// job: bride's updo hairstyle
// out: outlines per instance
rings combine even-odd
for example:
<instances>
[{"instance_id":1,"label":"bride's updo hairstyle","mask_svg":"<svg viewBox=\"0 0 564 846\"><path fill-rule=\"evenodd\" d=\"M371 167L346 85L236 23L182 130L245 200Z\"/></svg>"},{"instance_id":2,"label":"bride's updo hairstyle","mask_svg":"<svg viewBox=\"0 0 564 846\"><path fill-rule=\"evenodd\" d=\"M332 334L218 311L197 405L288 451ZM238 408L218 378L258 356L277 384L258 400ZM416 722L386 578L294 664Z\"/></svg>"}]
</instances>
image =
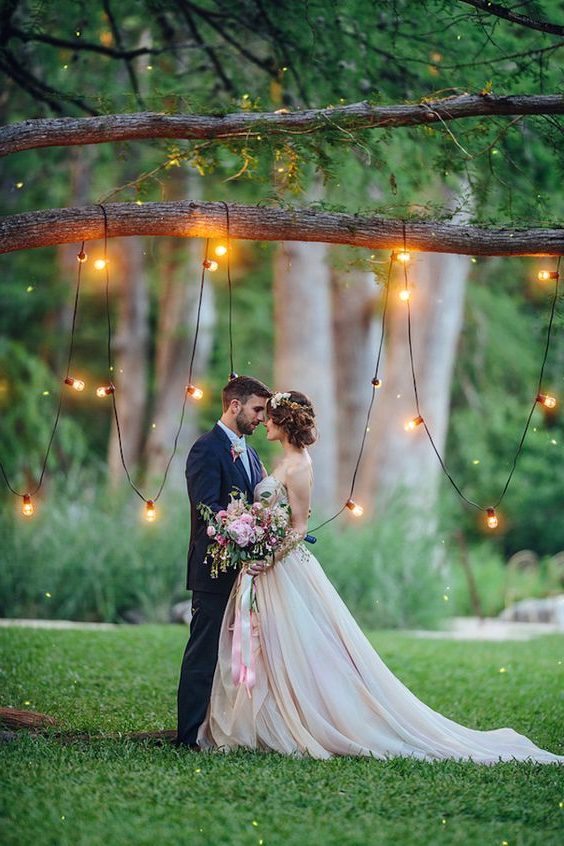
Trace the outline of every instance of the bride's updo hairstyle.
<instances>
[{"instance_id":1,"label":"bride's updo hairstyle","mask_svg":"<svg viewBox=\"0 0 564 846\"><path fill-rule=\"evenodd\" d=\"M289 443L299 448L303 448L316 442L317 436L315 425L315 413L311 402L307 396L297 391L288 392L277 392L267 400L266 407L267 416L278 426L284 430L288 437Z\"/></svg>"}]
</instances>

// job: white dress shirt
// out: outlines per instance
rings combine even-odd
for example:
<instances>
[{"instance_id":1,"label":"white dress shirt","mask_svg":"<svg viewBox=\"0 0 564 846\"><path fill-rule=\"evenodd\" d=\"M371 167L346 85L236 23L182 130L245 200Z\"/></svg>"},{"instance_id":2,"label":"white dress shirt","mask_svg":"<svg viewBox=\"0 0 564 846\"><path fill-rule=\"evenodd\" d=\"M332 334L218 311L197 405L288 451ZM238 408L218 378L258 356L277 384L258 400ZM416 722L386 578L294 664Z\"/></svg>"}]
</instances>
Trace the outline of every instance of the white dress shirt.
<instances>
[{"instance_id":1,"label":"white dress shirt","mask_svg":"<svg viewBox=\"0 0 564 846\"><path fill-rule=\"evenodd\" d=\"M246 445L245 436L240 437L220 420L217 420L218 424L228 437L232 445L237 444L244 450L240 454L240 458L250 483L252 478L249 458Z\"/></svg>"}]
</instances>

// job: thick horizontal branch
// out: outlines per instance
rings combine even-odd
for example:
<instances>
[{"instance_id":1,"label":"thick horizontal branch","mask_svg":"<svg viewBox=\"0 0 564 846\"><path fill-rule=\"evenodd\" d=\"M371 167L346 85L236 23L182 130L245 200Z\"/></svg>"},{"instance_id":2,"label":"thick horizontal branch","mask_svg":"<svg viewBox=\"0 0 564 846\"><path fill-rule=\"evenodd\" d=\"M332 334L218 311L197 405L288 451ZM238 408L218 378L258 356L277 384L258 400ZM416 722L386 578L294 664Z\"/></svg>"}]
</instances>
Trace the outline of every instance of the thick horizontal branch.
<instances>
[{"instance_id":1,"label":"thick horizontal branch","mask_svg":"<svg viewBox=\"0 0 564 846\"><path fill-rule=\"evenodd\" d=\"M168 138L185 139L206 139L251 138L264 133L277 135L310 133L343 129L389 128L433 123L487 115L507 115L564 114L564 95L536 95L498 96L465 94L461 96L414 104L381 106L372 106L365 102L331 108L305 110L297 112L252 113L244 112L221 116L199 115L175 115L156 113L121 114L79 118L60 118L28 120L0 128L0 156L28 149L55 146L76 146L138 139Z\"/></svg>"},{"instance_id":2,"label":"thick horizontal branch","mask_svg":"<svg viewBox=\"0 0 564 846\"><path fill-rule=\"evenodd\" d=\"M530 17L516 12L500 4L492 2L489 0L461 0L464 2L483 12L522 26L532 29L560 36L564 36L564 26L562 25L536 19Z\"/></svg>"},{"instance_id":3,"label":"thick horizontal branch","mask_svg":"<svg viewBox=\"0 0 564 846\"><path fill-rule=\"evenodd\" d=\"M286 210L268 207L229 204L230 238L244 240L321 242L390 250L402 247L404 225L402 221L305 209ZM409 222L405 224L406 241L409 248L416 251L495 256L522 255L564 255L564 229L490 229L466 225L454 225L442 222ZM140 235L213 238L226 237L226 211L223 203L183 202L134 204L118 203L105 205L109 237ZM0 219L0 253L65 243L99 239L104 236L104 218L100 205L24 213Z\"/></svg>"}]
</instances>

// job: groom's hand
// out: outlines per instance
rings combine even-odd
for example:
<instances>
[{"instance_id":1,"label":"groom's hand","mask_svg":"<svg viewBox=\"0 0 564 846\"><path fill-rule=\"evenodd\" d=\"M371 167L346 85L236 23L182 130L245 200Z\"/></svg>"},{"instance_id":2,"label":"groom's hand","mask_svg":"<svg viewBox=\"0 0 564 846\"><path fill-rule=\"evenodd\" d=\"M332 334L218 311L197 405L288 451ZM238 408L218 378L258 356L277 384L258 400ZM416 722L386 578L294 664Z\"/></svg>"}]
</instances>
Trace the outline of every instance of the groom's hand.
<instances>
[{"instance_id":1,"label":"groom's hand","mask_svg":"<svg viewBox=\"0 0 564 846\"><path fill-rule=\"evenodd\" d=\"M259 560L253 560L246 563L248 573L254 576L260 575L267 567L267 562Z\"/></svg>"}]
</instances>

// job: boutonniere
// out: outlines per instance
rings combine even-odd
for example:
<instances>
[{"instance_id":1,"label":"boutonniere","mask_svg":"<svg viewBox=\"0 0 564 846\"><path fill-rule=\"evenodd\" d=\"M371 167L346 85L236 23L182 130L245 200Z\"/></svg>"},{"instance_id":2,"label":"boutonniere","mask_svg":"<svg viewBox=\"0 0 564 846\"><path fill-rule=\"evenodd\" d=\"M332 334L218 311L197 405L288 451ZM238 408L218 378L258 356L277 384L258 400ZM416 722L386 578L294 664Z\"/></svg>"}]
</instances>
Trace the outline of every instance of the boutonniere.
<instances>
[{"instance_id":1,"label":"boutonniere","mask_svg":"<svg viewBox=\"0 0 564 846\"><path fill-rule=\"evenodd\" d=\"M231 445L230 451L233 462L237 460L244 451L245 453L245 449L240 443L235 443Z\"/></svg>"}]
</instances>

